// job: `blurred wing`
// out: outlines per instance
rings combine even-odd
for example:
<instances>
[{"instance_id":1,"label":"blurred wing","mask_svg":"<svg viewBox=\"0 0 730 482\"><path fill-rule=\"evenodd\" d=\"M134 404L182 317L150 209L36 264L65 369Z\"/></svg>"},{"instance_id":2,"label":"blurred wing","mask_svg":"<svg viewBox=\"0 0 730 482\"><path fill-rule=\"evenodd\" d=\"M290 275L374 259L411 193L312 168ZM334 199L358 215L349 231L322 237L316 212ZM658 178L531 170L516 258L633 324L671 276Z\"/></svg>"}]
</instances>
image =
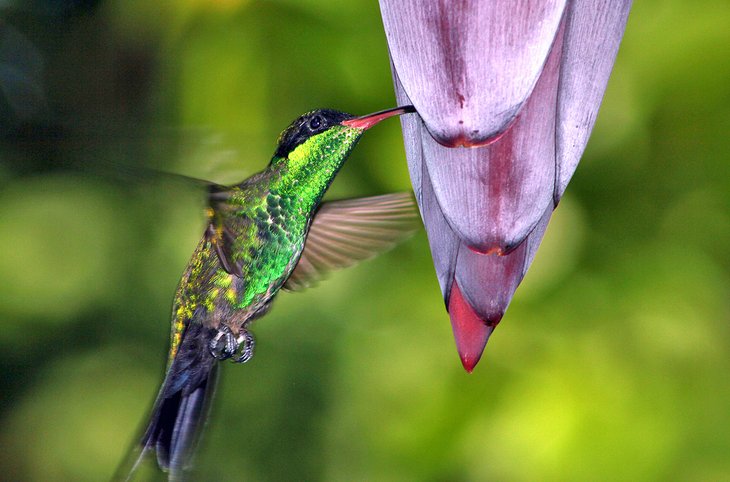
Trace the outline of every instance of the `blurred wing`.
<instances>
[{"instance_id":1,"label":"blurred wing","mask_svg":"<svg viewBox=\"0 0 730 482\"><path fill-rule=\"evenodd\" d=\"M413 197L410 193L396 193L379 196L323 203L315 215L310 228L300 260L283 288L290 291L294 291L306 288L317 282L329 271L350 266L358 262L372 257L387 250L413 233L419 225L419 218Z\"/></svg>"}]
</instances>

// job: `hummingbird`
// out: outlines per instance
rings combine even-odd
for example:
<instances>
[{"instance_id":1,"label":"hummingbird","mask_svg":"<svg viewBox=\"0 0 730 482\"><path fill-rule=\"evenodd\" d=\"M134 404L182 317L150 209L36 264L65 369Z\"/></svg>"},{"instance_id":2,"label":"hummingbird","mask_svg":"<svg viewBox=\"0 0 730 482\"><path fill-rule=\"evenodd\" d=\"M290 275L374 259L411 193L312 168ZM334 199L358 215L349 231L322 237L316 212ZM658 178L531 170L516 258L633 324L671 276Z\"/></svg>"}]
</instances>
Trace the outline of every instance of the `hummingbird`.
<instances>
[{"instance_id":1,"label":"hummingbird","mask_svg":"<svg viewBox=\"0 0 730 482\"><path fill-rule=\"evenodd\" d=\"M251 331L251 322L264 315L280 290L294 291L310 286L328 271L350 265L384 251L414 231L418 216L411 193L400 193L322 203L325 192L364 132L384 119L416 111L412 106L404 106L359 117L329 109L314 110L299 117L280 134L273 157L265 169L233 187L209 183L205 230L181 278L173 300L171 337L166 374L142 437L132 453L133 465L127 476L128 481L144 456L154 451L160 469L168 472L170 480L178 480L189 464L207 414L221 360L246 363L253 355L255 341Z\"/></svg>"}]
</instances>

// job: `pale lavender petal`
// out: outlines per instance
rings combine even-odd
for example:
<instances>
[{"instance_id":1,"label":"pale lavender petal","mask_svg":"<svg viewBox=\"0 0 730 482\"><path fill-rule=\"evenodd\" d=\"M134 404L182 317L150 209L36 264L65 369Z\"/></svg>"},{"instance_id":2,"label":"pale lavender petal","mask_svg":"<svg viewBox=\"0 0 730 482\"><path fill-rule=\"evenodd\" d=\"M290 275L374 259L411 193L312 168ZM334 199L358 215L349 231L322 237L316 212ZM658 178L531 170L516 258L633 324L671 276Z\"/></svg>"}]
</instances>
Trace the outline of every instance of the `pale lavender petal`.
<instances>
[{"instance_id":1,"label":"pale lavender petal","mask_svg":"<svg viewBox=\"0 0 730 482\"><path fill-rule=\"evenodd\" d=\"M475 148L447 148L427 137L422 138L423 156L432 179L435 193L449 223L469 247L483 253L505 253L519 245L534 228L548 207L552 208L555 177L555 111L562 32L561 28L538 82L516 122L498 140L487 146Z\"/></svg>"},{"instance_id":2,"label":"pale lavender petal","mask_svg":"<svg viewBox=\"0 0 730 482\"><path fill-rule=\"evenodd\" d=\"M525 275L529 267L533 261L540 244L544 236L545 232L554 210L552 205L545 210L542 217L534 229L529 235L525 241L526 249L525 261L523 271L523 276Z\"/></svg>"},{"instance_id":3,"label":"pale lavender petal","mask_svg":"<svg viewBox=\"0 0 730 482\"><path fill-rule=\"evenodd\" d=\"M434 137L445 145L477 145L486 143L503 131L516 117L536 83L554 40L566 4L565 0L495 0L487 2L474 0L434 1L412 0L380 0L381 12L392 59L404 88Z\"/></svg>"},{"instance_id":4,"label":"pale lavender petal","mask_svg":"<svg viewBox=\"0 0 730 482\"><path fill-rule=\"evenodd\" d=\"M558 178L556 183L555 202L559 200L575 170L582 154L595 121L600 105L625 27L632 0L604 0L602 1L571 2L568 13L562 59L558 103L558 117L556 139L557 145Z\"/></svg>"},{"instance_id":5,"label":"pale lavender petal","mask_svg":"<svg viewBox=\"0 0 730 482\"><path fill-rule=\"evenodd\" d=\"M399 117L402 127L405 148L407 156L408 166L411 181L416 199L420 209L422 202L422 190L421 186L422 162L421 131L422 127L422 122L418 114L406 114ZM395 90L397 106L412 105L412 101L405 92L391 60L391 69Z\"/></svg>"},{"instance_id":6,"label":"pale lavender petal","mask_svg":"<svg viewBox=\"0 0 730 482\"><path fill-rule=\"evenodd\" d=\"M495 324L499 322L508 306L517 287L523 278L532 262L544 235L553 211L552 204L544 213L536 227L528 236L524 243L507 255L485 255L473 252L463 245L459 248L455 277L464 297L483 320L489 324Z\"/></svg>"},{"instance_id":7,"label":"pale lavender petal","mask_svg":"<svg viewBox=\"0 0 730 482\"><path fill-rule=\"evenodd\" d=\"M427 142L434 143L418 114L400 115L410 176L413 187L427 234L434 264L442 294L447 305L453 279L456 260L456 254L460 241L444 217L433 190L431 179L425 165L422 161L422 145L424 135ZM411 103L400 82L396 70L392 67L396 96L398 105L407 105Z\"/></svg>"},{"instance_id":8,"label":"pale lavender petal","mask_svg":"<svg viewBox=\"0 0 730 482\"><path fill-rule=\"evenodd\" d=\"M501 256L497 255L485 255L474 252L462 244L458 253L455 278L464 297L482 319L491 324L495 324L500 321L517 287L523 276L527 243L523 243L509 254Z\"/></svg>"},{"instance_id":9,"label":"pale lavender petal","mask_svg":"<svg viewBox=\"0 0 730 482\"><path fill-rule=\"evenodd\" d=\"M434 265L445 302L448 307L449 297L454 277L454 270L456 269L457 255L461 242L444 217L440 206L434 193L429 174L425 163L422 163L422 202L420 206L428 238Z\"/></svg>"}]
</instances>

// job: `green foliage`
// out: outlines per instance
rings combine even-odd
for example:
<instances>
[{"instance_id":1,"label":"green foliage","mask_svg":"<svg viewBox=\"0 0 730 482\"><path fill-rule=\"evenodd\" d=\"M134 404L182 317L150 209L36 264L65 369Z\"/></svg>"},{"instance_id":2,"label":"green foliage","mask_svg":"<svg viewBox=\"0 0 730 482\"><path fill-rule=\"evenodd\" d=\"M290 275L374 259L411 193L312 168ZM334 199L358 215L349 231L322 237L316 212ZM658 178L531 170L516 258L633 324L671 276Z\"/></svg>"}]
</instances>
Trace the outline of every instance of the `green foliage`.
<instances>
[{"instance_id":1,"label":"green foliage","mask_svg":"<svg viewBox=\"0 0 730 482\"><path fill-rule=\"evenodd\" d=\"M423 233L381 258L337 274L304 294L282 294L268 317L253 325L258 342L256 358L246 366L226 366L194 480L632 480L730 480L730 218L730 94L730 4L724 1L644 0L635 4L594 135L533 265L473 375L462 372ZM151 404L165 365L172 292L202 230L201 197L180 183L144 179L124 181L100 174L105 163L149 166L223 182L235 182L262 168L271 156L278 133L298 114L322 106L363 114L394 105L386 47L376 2L203 0L155 1L103 1L92 13L61 17L10 17L46 57L48 101L63 129L6 135L0 150L0 393L0 472L6 480L104 480L113 472ZM367 133L331 189L331 197L348 197L410 188L398 122L389 121Z\"/></svg>"}]
</instances>

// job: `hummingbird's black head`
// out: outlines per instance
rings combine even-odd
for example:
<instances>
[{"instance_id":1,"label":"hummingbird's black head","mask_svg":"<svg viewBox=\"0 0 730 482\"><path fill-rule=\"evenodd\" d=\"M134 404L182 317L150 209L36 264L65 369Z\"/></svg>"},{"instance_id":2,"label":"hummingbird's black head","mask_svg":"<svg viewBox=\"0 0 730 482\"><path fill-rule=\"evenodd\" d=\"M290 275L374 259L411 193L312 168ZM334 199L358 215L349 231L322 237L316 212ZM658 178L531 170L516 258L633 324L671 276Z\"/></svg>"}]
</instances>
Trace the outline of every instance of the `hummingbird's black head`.
<instances>
[{"instance_id":1,"label":"hummingbird's black head","mask_svg":"<svg viewBox=\"0 0 730 482\"><path fill-rule=\"evenodd\" d=\"M275 156L285 158L297 147L313 136L321 133L346 120L354 118L351 114L329 109L319 109L305 114L296 119L289 127L282 132L278 140Z\"/></svg>"}]
</instances>

